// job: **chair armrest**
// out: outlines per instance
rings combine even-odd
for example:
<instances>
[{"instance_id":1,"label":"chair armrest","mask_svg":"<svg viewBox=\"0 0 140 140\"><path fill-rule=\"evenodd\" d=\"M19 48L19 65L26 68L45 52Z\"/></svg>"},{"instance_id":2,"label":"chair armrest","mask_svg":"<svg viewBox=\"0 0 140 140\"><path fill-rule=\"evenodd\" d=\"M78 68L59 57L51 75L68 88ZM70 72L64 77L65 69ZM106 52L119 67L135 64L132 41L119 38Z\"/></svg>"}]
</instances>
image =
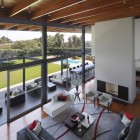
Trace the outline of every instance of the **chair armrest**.
<instances>
[{"instance_id":1,"label":"chair armrest","mask_svg":"<svg viewBox=\"0 0 140 140\"><path fill-rule=\"evenodd\" d=\"M104 96L102 95L98 97L98 101L101 101L102 100Z\"/></svg>"},{"instance_id":2,"label":"chair armrest","mask_svg":"<svg viewBox=\"0 0 140 140\"><path fill-rule=\"evenodd\" d=\"M69 94L69 100L73 102L74 102L74 95L73 94Z\"/></svg>"}]
</instances>

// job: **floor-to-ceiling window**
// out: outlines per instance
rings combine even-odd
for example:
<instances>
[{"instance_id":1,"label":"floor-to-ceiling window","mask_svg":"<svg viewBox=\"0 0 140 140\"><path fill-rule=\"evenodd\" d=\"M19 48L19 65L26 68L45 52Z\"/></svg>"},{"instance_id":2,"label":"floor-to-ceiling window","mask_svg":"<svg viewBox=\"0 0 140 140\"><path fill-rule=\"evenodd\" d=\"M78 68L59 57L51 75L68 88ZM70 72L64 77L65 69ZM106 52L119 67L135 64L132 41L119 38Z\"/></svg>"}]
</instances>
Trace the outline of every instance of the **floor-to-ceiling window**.
<instances>
[{"instance_id":1,"label":"floor-to-ceiling window","mask_svg":"<svg viewBox=\"0 0 140 140\"><path fill-rule=\"evenodd\" d=\"M41 83L36 84L35 80L42 77L41 76L42 52L42 35L40 31L31 31L35 29L36 26L21 25L19 24L17 28L21 30L22 31L9 30L2 30L0 36L0 79L0 113L0 125L8 121L12 120L16 118L24 113L29 111L41 104ZM23 27L28 30L31 30L29 31L23 31ZM37 26L37 28L41 28L41 26ZM37 91L40 94L36 94Z\"/></svg>"}]
</instances>

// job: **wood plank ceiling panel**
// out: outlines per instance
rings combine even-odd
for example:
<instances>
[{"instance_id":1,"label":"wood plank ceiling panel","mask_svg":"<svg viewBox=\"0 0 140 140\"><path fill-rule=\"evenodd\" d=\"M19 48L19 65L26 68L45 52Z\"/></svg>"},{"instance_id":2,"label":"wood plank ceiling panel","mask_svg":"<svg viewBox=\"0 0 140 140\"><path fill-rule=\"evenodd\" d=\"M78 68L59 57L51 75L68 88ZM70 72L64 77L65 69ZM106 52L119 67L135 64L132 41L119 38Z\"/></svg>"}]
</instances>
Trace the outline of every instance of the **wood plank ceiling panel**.
<instances>
[{"instance_id":1,"label":"wood plank ceiling panel","mask_svg":"<svg viewBox=\"0 0 140 140\"><path fill-rule=\"evenodd\" d=\"M48 14L52 13L53 12L60 11L58 10L63 9L80 3L83 1L86 1L84 0L56 0L58 1L51 3L53 4L50 4L48 8L46 8L42 7L42 8L36 11L32 14L31 19L35 19L45 15Z\"/></svg>"},{"instance_id":2,"label":"wood plank ceiling panel","mask_svg":"<svg viewBox=\"0 0 140 140\"><path fill-rule=\"evenodd\" d=\"M103 0L97 0L99 1L95 0L88 0L80 4L72 6L73 7L69 7L65 9L59 10L59 12L52 13L48 18L47 21L54 21L54 20L66 17L80 13L82 13L86 11L90 11L90 10L99 8L104 7L108 5L113 5L111 4L117 3L115 4L122 2L122 0L105 0L107 1Z\"/></svg>"},{"instance_id":3,"label":"wood plank ceiling panel","mask_svg":"<svg viewBox=\"0 0 140 140\"><path fill-rule=\"evenodd\" d=\"M132 16L140 16L140 0L23 0L4 0L4 8L0 7L0 17L5 17L21 19L25 19L39 21L43 21L60 23L68 25L91 25L97 22L102 21L120 18ZM22 25L12 24L8 24L2 23L1 26L4 29L10 29L17 26L17 30L41 30L41 27L35 26ZM57 28L51 27L47 28L52 31L68 31L64 28ZM28 9L31 5L32 9L32 10L30 14L29 13L29 9ZM70 31L74 31L74 29L70 29ZM76 29L75 32L77 32Z\"/></svg>"},{"instance_id":4,"label":"wood plank ceiling panel","mask_svg":"<svg viewBox=\"0 0 140 140\"><path fill-rule=\"evenodd\" d=\"M9 17L11 17L26 9L27 8L28 8L40 0L24 0L20 2L12 8L9 14Z\"/></svg>"},{"instance_id":5,"label":"wood plank ceiling panel","mask_svg":"<svg viewBox=\"0 0 140 140\"><path fill-rule=\"evenodd\" d=\"M8 24L4 24L4 28L2 29L6 30L10 29L14 27L18 26L18 24L8 23L10 24L6 23Z\"/></svg>"}]
</instances>

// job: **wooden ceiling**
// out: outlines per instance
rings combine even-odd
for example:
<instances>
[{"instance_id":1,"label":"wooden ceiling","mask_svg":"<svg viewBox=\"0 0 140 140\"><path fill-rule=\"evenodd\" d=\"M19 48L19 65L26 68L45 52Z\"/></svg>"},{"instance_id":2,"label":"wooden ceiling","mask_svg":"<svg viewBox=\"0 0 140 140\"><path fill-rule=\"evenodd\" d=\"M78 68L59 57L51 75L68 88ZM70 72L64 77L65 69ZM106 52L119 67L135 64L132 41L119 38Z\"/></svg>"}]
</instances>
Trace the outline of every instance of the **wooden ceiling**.
<instances>
[{"instance_id":1,"label":"wooden ceiling","mask_svg":"<svg viewBox=\"0 0 140 140\"><path fill-rule=\"evenodd\" d=\"M96 23L97 22L103 21L120 18L128 17L132 16L135 17L140 16L140 0L0 0L0 17L8 18L23 19L37 21L39 21L59 23L67 25L78 25L76 26L84 25L88 27L87 29L88 33L90 30L90 26ZM0 29L15 30L30 30L32 31L41 30L41 26L36 26L7 23L0 23ZM49 32L50 31L65 32L79 32L81 31L77 29L65 28L48 27Z\"/></svg>"}]
</instances>

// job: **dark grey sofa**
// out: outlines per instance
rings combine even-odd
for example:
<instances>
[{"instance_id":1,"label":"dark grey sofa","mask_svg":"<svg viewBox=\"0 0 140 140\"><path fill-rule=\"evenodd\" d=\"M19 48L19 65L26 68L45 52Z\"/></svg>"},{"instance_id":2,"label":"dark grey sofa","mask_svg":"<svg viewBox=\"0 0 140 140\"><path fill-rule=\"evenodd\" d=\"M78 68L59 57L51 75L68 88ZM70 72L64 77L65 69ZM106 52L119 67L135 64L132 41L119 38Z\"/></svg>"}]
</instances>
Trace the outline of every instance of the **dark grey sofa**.
<instances>
[{"instance_id":1,"label":"dark grey sofa","mask_svg":"<svg viewBox=\"0 0 140 140\"><path fill-rule=\"evenodd\" d=\"M125 139L123 140L140 140L140 119L138 118L134 118L132 122L131 123L130 127L129 128L129 132ZM116 121L114 126L109 136L108 140L118 140L118 136L120 133L125 127L123 123L121 121L122 118L124 113L122 111L120 114L120 118Z\"/></svg>"},{"instance_id":2,"label":"dark grey sofa","mask_svg":"<svg viewBox=\"0 0 140 140\"><path fill-rule=\"evenodd\" d=\"M27 93L31 95L41 95L41 86L38 86L34 88L30 85L29 84L26 88Z\"/></svg>"},{"instance_id":3,"label":"dark grey sofa","mask_svg":"<svg viewBox=\"0 0 140 140\"><path fill-rule=\"evenodd\" d=\"M25 102L25 93L23 90L22 93L13 97L14 96L11 96L12 95L12 91L10 91L10 102L10 107L13 107L20 104ZM7 93L5 93L5 102L7 102Z\"/></svg>"},{"instance_id":4,"label":"dark grey sofa","mask_svg":"<svg viewBox=\"0 0 140 140\"><path fill-rule=\"evenodd\" d=\"M41 131L38 137L34 134L29 135L28 133L27 135L27 131L29 128L26 127L21 130L17 132L17 140L55 140L55 138L48 133L43 127L41 127ZM28 130L30 131L32 130Z\"/></svg>"}]
</instances>

